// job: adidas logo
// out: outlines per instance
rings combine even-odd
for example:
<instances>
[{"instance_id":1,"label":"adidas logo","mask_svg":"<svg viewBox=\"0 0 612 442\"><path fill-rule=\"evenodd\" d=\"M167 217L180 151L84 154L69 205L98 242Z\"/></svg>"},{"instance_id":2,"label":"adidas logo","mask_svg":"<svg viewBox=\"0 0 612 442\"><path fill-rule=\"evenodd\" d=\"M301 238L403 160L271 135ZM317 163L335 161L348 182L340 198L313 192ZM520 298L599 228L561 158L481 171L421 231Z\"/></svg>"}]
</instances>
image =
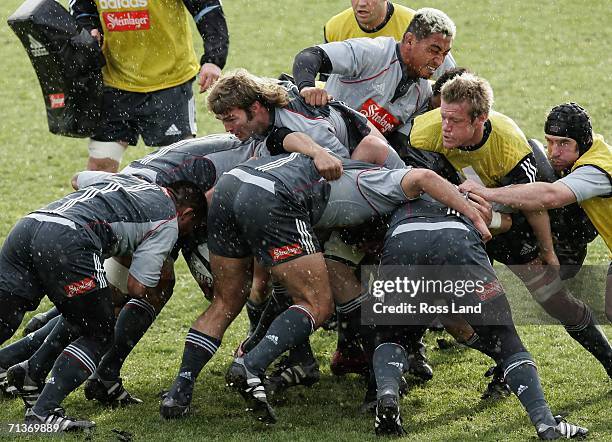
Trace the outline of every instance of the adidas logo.
<instances>
[{"instance_id":1,"label":"adidas logo","mask_svg":"<svg viewBox=\"0 0 612 442\"><path fill-rule=\"evenodd\" d=\"M55 379L54 377L50 377L47 381L46 383L49 384L55 384Z\"/></svg>"},{"instance_id":2,"label":"adidas logo","mask_svg":"<svg viewBox=\"0 0 612 442\"><path fill-rule=\"evenodd\" d=\"M521 384L518 389L517 392L517 396L520 396L524 391L528 389L528 387L524 385Z\"/></svg>"},{"instance_id":3,"label":"adidas logo","mask_svg":"<svg viewBox=\"0 0 612 442\"><path fill-rule=\"evenodd\" d=\"M32 54L33 57L37 57L47 55L49 55L49 53L45 46L41 43L32 37L32 35L28 34L28 38L30 43L30 50Z\"/></svg>"},{"instance_id":4,"label":"adidas logo","mask_svg":"<svg viewBox=\"0 0 612 442\"><path fill-rule=\"evenodd\" d=\"M181 377L191 381L192 379L192 373L189 371L185 371L187 372L180 372L179 375Z\"/></svg>"},{"instance_id":5,"label":"adidas logo","mask_svg":"<svg viewBox=\"0 0 612 442\"><path fill-rule=\"evenodd\" d=\"M266 335L265 337L270 340L276 345L278 345L278 336L274 335Z\"/></svg>"},{"instance_id":6,"label":"adidas logo","mask_svg":"<svg viewBox=\"0 0 612 442\"><path fill-rule=\"evenodd\" d=\"M173 124L166 130L165 135L168 136L177 135L181 135L182 132L177 128L175 124Z\"/></svg>"},{"instance_id":7,"label":"adidas logo","mask_svg":"<svg viewBox=\"0 0 612 442\"><path fill-rule=\"evenodd\" d=\"M386 364L394 366L400 370L403 370L403 364L399 362L389 362Z\"/></svg>"},{"instance_id":8,"label":"adidas logo","mask_svg":"<svg viewBox=\"0 0 612 442\"><path fill-rule=\"evenodd\" d=\"M520 252L520 255L524 255L528 254L534 250L535 250L536 246L528 244L524 244Z\"/></svg>"}]
</instances>

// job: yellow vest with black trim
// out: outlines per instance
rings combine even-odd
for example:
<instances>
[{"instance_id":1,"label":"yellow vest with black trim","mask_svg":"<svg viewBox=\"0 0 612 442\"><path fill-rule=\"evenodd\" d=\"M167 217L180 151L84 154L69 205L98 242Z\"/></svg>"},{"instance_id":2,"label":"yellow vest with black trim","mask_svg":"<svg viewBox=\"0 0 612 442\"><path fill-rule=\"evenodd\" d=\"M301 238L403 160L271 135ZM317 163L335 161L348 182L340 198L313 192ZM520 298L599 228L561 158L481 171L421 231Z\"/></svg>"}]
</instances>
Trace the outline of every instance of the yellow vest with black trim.
<instances>
[{"instance_id":1,"label":"yellow vest with black trim","mask_svg":"<svg viewBox=\"0 0 612 442\"><path fill-rule=\"evenodd\" d=\"M359 25L355 17L353 9L349 8L333 17L325 24L324 30L325 42L342 41L353 38L375 38L381 36L394 37L397 41L401 40L407 28L415 13L415 11L404 6L393 3L394 11L391 17L384 27L374 32L368 32L363 30Z\"/></svg>"},{"instance_id":2,"label":"yellow vest with black trim","mask_svg":"<svg viewBox=\"0 0 612 442\"><path fill-rule=\"evenodd\" d=\"M103 52L107 62L102 71L105 85L132 92L150 92L177 86L195 77L199 71L199 64L194 50L189 22L190 15L181 0L95 0L98 10L104 34Z\"/></svg>"},{"instance_id":3,"label":"yellow vest with black trim","mask_svg":"<svg viewBox=\"0 0 612 442\"><path fill-rule=\"evenodd\" d=\"M502 183L502 179L514 169L520 161L532 152L525 136L521 130L512 119L500 113L491 111L489 117L492 129L486 142L478 149L469 151L456 148L450 149L443 147L442 134L442 120L440 110L435 109L417 117L414 121L410 135L410 145L416 148L443 154L457 171L465 177L471 175L472 169L486 187L499 187L507 183Z\"/></svg>"},{"instance_id":4,"label":"yellow vest with black trim","mask_svg":"<svg viewBox=\"0 0 612 442\"><path fill-rule=\"evenodd\" d=\"M607 245L610 252L612 252L612 195L601 197L594 197L580 203L581 207L585 210L589 218ZM593 144L586 153L579 157L572 167L572 172L578 168L584 166L592 166L606 173L612 185L612 149L604 140L603 136L595 134Z\"/></svg>"}]
</instances>

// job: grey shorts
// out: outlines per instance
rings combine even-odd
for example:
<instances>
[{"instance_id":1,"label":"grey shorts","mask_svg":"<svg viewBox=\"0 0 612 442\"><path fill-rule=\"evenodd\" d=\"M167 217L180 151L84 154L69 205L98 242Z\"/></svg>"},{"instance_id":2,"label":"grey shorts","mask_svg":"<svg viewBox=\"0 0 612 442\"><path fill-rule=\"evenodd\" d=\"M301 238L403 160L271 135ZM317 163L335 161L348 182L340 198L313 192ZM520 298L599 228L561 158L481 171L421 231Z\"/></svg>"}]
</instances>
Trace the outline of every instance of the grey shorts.
<instances>
[{"instance_id":1,"label":"grey shorts","mask_svg":"<svg viewBox=\"0 0 612 442\"><path fill-rule=\"evenodd\" d=\"M193 79L180 85L166 89L147 93L130 92L108 87L104 89L103 108L103 119L92 137L93 140L106 142L117 141L124 141L131 145L136 145L140 135L147 146L166 146L189 137L195 136L197 131L194 100L192 87Z\"/></svg>"}]
</instances>

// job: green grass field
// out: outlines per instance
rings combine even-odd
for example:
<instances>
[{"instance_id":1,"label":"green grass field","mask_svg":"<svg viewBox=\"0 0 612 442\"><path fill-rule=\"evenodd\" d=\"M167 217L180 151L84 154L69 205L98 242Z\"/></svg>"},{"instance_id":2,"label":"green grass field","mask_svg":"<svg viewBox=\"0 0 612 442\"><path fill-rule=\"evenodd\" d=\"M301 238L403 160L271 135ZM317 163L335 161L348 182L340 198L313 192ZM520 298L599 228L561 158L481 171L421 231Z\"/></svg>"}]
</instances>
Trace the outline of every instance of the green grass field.
<instances>
[{"instance_id":1,"label":"green grass field","mask_svg":"<svg viewBox=\"0 0 612 442\"><path fill-rule=\"evenodd\" d=\"M245 334L247 321L244 314L231 326L216 357L205 368L198 381L194 403L197 411L188 420L163 422L158 413L158 392L172 383L179 364L186 332L196 315L207 305L181 260L178 266L178 279L174 297L124 366L124 384L146 403L136 407L108 410L86 401L80 389L64 402L68 413L96 420L95 440L116 440L111 429L127 430L139 440L373 440L373 417L358 414L364 388L357 377L333 378L327 364L335 346L335 334L319 330L312 339L323 373L321 382L309 389L299 388L289 394L287 402L277 405L279 424L264 428L244 413L242 398L225 388L223 377L232 353ZM578 101L590 111L596 132L612 138L612 56L610 51L612 8L607 0L576 1L564 0L525 1L479 0L464 2L420 1L402 2L413 8L432 6L444 9L457 24L458 34L452 50L458 63L489 79L496 94L496 109L514 118L529 137L542 138L543 123L549 107L564 101ZM22 0L4 0L1 5L0 62L0 238L4 238L19 217L69 192L69 177L86 166L86 140L59 137L49 134L39 85L23 48L5 22ZM429 353L436 377L425 386L414 386L400 405L410 440L533 440L536 435L518 401L513 397L498 403L484 403L478 398L486 383L482 376L490 361L476 352L457 349L443 352L431 349ZM350 3L344 0L225 0L224 7L232 36L228 68L244 67L260 75L276 76L282 71L290 72L293 56L301 49L321 41L323 23ZM544 389L553 411L570 413L570 420L590 428L593 440L612 440L612 385L601 366L558 326L522 326L518 331L537 362ZM600 310L603 304L603 267L608 263L606 246L598 239L591 245L587 262L601 267L583 284ZM7 437L6 422L21 422L24 413L19 401L0 402L0 439ZM199 134L222 132L222 126L204 110L204 97L198 97ZM143 156L149 151L142 146L129 150L124 162ZM509 291L519 293L516 282L508 281ZM433 349L435 335L426 339ZM521 303L521 295L514 295L515 302ZM612 326L604 329L612 338ZM196 46L200 52L201 42L196 38Z\"/></svg>"}]
</instances>

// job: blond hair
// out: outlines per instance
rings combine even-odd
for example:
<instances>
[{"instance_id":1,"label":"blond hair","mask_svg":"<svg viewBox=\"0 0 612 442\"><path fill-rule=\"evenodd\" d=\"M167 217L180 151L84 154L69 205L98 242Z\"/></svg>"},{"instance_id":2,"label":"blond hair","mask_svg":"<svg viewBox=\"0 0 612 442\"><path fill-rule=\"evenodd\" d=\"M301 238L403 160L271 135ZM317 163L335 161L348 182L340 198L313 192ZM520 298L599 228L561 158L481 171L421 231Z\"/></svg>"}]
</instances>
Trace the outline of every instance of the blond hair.
<instances>
[{"instance_id":1,"label":"blond hair","mask_svg":"<svg viewBox=\"0 0 612 442\"><path fill-rule=\"evenodd\" d=\"M251 74L246 69L238 69L224 75L215 83L210 92L207 100L209 110L217 115L225 114L233 108L237 108L247 110L255 101L259 101L263 106L269 109L276 107L285 107L290 101L286 89L279 84L275 80L258 77Z\"/></svg>"},{"instance_id":2,"label":"blond hair","mask_svg":"<svg viewBox=\"0 0 612 442\"><path fill-rule=\"evenodd\" d=\"M492 89L488 81L471 73L464 73L448 81L441 87L441 94L442 100L446 103L456 103L467 102L470 106L470 115L472 119L484 115L488 115L492 108L494 99Z\"/></svg>"}]
</instances>

